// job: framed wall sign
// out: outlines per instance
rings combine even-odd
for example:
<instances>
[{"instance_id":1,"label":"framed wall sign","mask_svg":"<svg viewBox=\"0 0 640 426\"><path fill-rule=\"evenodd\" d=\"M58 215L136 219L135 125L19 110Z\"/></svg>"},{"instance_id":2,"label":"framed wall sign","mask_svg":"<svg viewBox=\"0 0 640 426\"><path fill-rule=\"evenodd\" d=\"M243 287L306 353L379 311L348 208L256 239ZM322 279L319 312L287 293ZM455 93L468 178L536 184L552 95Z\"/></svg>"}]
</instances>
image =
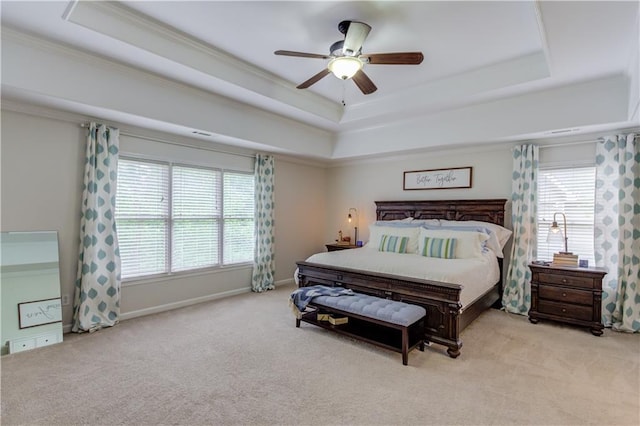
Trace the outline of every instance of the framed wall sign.
<instances>
[{"instance_id":1,"label":"framed wall sign","mask_svg":"<svg viewBox=\"0 0 640 426\"><path fill-rule=\"evenodd\" d=\"M445 189L462 188L471 188L472 184L472 167L462 167L458 168L438 169L427 170L411 171L404 171L403 188L405 190Z\"/></svg>"},{"instance_id":2,"label":"framed wall sign","mask_svg":"<svg viewBox=\"0 0 640 426\"><path fill-rule=\"evenodd\" d=\"M54 323L62 321L62 317L61 298L54 298L43 300L20 303L18 304L19 322L19 328L22 329L47 324Z\"/></svg>"}]
</instances>

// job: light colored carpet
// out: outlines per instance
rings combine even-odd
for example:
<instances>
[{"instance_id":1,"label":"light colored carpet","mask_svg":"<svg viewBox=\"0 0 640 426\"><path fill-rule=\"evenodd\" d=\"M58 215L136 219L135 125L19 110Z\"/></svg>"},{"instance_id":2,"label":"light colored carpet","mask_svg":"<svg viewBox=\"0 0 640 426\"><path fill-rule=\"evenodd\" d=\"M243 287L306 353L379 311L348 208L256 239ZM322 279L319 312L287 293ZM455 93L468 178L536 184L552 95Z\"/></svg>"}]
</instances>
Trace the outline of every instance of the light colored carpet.
<instances>
[{"instance_id":1,"label":"light colored carpet","mask_svg":"<svg viewBox=\"0 0 640 426\"><path fill-rule=\"evenodd\" d=\"M282 287L264 294L248 294L128 321L93 334L66 335L62 344L2 357L2 424L179 425L283 424L310 425L435 424L640 425L640 403L639 336L619 334L606 329L603 337L594 337L586 330L543 322L533 326L526 318L488 310L463 332L464 346L460 358L450 360L442 346L428 347L424 353L414 350L409 355L409 366L402 366L400 354L349 339L304 323L298 330L286 300L293 287Z\"/></svg>"}]
</instances>

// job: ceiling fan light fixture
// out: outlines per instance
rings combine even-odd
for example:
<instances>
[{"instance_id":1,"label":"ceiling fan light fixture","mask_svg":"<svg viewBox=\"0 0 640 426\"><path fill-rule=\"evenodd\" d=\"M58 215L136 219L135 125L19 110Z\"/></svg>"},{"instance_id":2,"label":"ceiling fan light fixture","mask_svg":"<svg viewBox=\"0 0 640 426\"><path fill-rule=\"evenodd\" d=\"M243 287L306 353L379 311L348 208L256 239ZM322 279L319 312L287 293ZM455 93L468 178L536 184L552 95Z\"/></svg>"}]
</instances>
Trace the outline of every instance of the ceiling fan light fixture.
<instances>
[{"instance_id":1,"label":"ceiling fan light fixture","mask_svg":"<svg viewBox=\"0 0 640 426\"><path fill-rule=\"evenodd\" d=\"M363 66L363 62L359 58L355 57L346 56L344 57L338 57L331 60L328 65L328 69L338 78L344 80L352 78L357 72L361 70Z\"/></svg>"},{"instance_id":2,"label":"ceiling fan light fixture","mask_svg":"<svg viewBox=\"0 0 640 426\"><path fill-rule=\"evenodd\" d=\"M298 89L306 89L328 75L333 74L341 80L351 79L361 92L366 95L372 94L377 90L376 86L363 70L364 65L417 65L423 62L424 57L422 52L401 52L379 53L362 55L362 46L371 29L370 25L357 21L346 20L339 23L338 28L339 32L344 34L344 39L333 43L329 50L329 55L283 50L278 50L273 53L278 55L308 58L329 59L328 65L319 72L296 87Z\"/></svg>"}]
</instances>

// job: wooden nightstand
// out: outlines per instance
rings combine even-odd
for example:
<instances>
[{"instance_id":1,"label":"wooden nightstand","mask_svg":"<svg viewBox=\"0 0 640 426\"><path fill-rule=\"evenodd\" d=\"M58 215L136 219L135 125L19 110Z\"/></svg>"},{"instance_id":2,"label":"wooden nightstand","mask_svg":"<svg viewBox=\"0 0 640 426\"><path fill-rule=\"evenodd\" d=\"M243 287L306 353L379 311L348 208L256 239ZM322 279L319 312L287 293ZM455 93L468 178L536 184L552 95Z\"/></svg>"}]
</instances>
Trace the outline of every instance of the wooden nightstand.
<instances>
[{"instance_id":1,"label":"wooden nightstand","mask_svg":"<svg viewBox=\"0 0 640 426\"><path fill-rule=\"evenodd\" d=\"M351 249L360 248L359 246L333 243L331 244L327 244L325 245L327 249L329 252L343 250Z\"/></svg>"},{"instance_id":2,"label":"wooden nightstand","mask_svg":"<svg viewBox=\"0 0 640 426\"><path fill-rule=\"evenodd\" d=\"M531 308L529 312L529 320L535 324L540 319L548 319L576 325L589 327L592 334L598 336L602 335L603 325L601 321L602 281L607 272L601 268L590 268L546 266L530 264L529 267L532 272L531 289Z\"/></svg>"}]
</instances>

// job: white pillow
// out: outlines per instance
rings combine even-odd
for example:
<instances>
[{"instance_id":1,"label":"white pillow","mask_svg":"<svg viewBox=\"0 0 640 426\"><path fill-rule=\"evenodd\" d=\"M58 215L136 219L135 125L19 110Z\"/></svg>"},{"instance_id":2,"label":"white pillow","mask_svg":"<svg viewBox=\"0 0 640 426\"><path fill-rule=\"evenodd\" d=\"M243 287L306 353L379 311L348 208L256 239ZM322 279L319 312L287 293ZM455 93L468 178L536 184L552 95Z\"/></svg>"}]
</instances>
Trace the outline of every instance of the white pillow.
<instances>
[{"instance_id":1,"label":"white pillow","mask_svg":"<svg viewBox=\"0 0 640 426\"><path fill-rule=\"evenodd\" d=\"M422 253L424 246L425 237L438 238L455 238L456 240L455 258L461 259L482 257L482 243L489 238L488 234L480 232L457 231L451 230L436 230L420 228L419 239L418 253Z\"/></svg>"},{"instance_id":2,"label":"white pillow","mask_svg":"<svg viewBox=\"0 0 640 426\"><path fill-rule=\"evenodd\" d=\"M495 253L496 257L503 258L504 256L503 251L497 235L493 230L486 226L482 225L476 225L468 224L464 226L459 225L453 226L446 224L441 226L424 225L424 228L432 230L450 230L464 232L481 232L486 234L490 237L483 243L483 246Z\"/></svg>"},{"instance_id":3,"label":"white pillow","mask_svg":"<svg viewBox=\"0 0 640 426\"><path fill-rule=\"evenodd\" d=\"M483 226L489 229L496 234L502 250L511 236L513 232L510 230L499 225L488 222L471 220L467 221L458 221L444 220L444 219L439 221L442 226L467 226L472 225Z\"/></svg>"},{"instance_id":4,"label":"white pillow","mask_svg":"<svg viewBox=\"0 0 640 426\"><path fill-rule=\"evenodd\" d=\"M376 250L378 249L382 235L391 235L401 237L409 237L409 241L406 249L406 253L418 253L418 239L421 228L417 227L384 226L373 224L369 226L369 243L367 246Z\"/></svg>"}]
</instances>

